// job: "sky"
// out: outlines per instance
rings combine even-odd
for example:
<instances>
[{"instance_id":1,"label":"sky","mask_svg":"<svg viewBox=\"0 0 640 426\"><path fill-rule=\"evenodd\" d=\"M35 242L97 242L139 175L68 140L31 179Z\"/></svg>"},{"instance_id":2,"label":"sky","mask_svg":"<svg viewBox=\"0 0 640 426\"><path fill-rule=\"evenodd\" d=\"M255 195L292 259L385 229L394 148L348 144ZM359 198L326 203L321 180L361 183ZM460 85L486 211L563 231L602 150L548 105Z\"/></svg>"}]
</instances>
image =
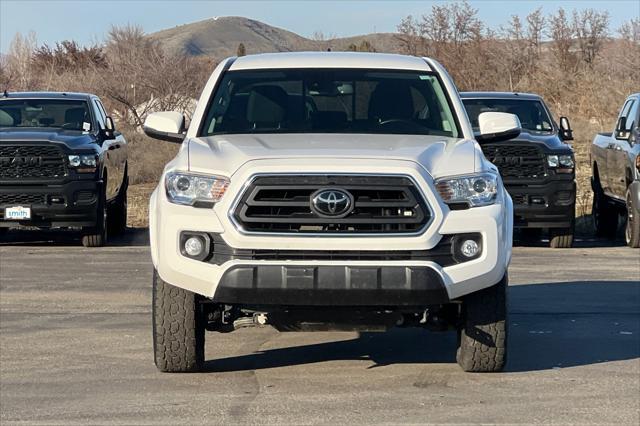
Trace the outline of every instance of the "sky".
<instances>
[{"instance_id":1,"label":"sky","mask_svg":"<svg viewBox=\"0 0 640 426\"><path fill-rule=\"evenodd\" d=\"M101 41L111 25L138 24L148 33L216 16L242 16L258 20L309 37L316 31L335 36L347 36L373 32L394 32L399 21L408 15L419 16L428 12L433 4L441 4L447 1L367 1L363 0L345 1L224 1L202 0L193 1L159 0L0 0L0 52L6 52L12 39L17 32L25 34L32 30L36 32L38 43L54 44L65 39L71 39L83 44ZM633 17L640 17L640 0L470 0L470 4L479 11L479 17L490 27L497 28L507 22L512 14L523 16L540 6L547 15L561 7L569 10L589 8L609 11L612 29L618 28L621 23Z\"/></svg>"}]
</instances>

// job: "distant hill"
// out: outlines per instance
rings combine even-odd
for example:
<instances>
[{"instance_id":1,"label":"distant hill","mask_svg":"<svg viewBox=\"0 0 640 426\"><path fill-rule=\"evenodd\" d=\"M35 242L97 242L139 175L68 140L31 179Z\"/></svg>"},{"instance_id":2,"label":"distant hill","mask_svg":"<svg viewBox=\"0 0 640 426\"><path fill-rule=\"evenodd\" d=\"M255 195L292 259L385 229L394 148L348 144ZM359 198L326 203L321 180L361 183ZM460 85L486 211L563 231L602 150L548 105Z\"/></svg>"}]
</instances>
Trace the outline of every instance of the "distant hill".
<instances>
[{"instance_id":1,"label":"distant hill","mask_svg":"<svg viewBox=\"0 0 640 426\"><path fill-rule=\"evenodd\" d=\"M241 17L218 17L183 25L153 33L149 35L152 39L158 40L167 51L184 53L195 56L204 55L219 58L235 55L239 44L243 42L247 54L258 53L310 50L345 50L352 44L359 45L365 40L371 44L378 52L400 52L400 45L394 34L388 33L378 33L320 41L306 38L289 31L254 20Z\"/></svg>"}]
</instances>

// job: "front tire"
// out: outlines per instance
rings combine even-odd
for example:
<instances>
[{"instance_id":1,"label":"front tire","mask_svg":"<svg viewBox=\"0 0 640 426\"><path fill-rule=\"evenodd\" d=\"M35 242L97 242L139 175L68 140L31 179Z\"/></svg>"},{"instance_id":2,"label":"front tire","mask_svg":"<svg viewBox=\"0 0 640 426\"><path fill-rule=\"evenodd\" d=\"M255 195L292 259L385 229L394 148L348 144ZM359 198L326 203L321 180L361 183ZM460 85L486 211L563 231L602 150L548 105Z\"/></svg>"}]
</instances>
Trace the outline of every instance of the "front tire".
<instances>
[{"instance_id":1,"label":"front tire","mask_svg":"<svg viewBox=\"0 0 640 426\"><path fill-rule=\"evenodd\" d=\"M84 247L101 247L106 244L107 240L108 216L108 211L106 203L106 198L104 189L99 197L96 218L96 226L89 231L89 232L82 236L82 243Z\"/></svg>"},{"instance_id":2,"label":"front tire","mask_svg":"<svg viewBox=\"0 0 640 426\"><path fill-rule=\"evenodd\" d=\"M592 209L593 223L597 237L604 237L614 239L616 234L618 222L618 213L616 208L608 201L606 196L601 189L596 188L594 191Z\"/></svg>"},{"instance_id":3,"label":"front tire","mask_svg":"<svg viewBox=\"0 0 640 426\"><path fill-rule=\"evenodd\" d=\"M631 192L628 188L626 196L627 220L625 231L625 240L628 246L632 248L640 248L640 211L634 207L631 197Z\"/></svg>"},{"instance_id":4,"label":"front tire","mask_svg":"<svg viewBox=\"0 0 640 426\"><path fill-rule=\"evenodd\" d=\"M506 272L502 279L493 286L465 296L462 303L462 323L459 330L459 346L457 352L457 362L465 372L501 372L506 362L507 348L507 295L508 277Z\"/></svg>"},{"instance_id":5,"label":"front tire","mask_svg":"<svg viewBox=\"0 0 640 426\"><path fill-rule=\"evenodd\" d=\"M551 248L570 248L573 246L574 234L574 224L569 228L551 228L549 231L549 244Z\"/></svg>"},{"instance_id":6,"label":"front tire","mask_svg":"<svg viewBox=\"0 0 640 426\"><path fill-rule=\"evenodd\" d=\"M153 300L152 307L154 363L161 372L195 372L201 370L204 363L205 331L204 321L199 308L199 296L192 292L170 285L162 280L154 268L153 279Z\"/></svg>"},{"instance_id":7,"label":"front tire","mask_svg":"<svg viewBox=\"0 0 640 426\"><path fill-rule=\"evenodd\" d=\"M118 194L115 202L111 210L110 217L112 221L110 229L114 235L120 235L126 231L128 203L128 176L125 174L123 183Z\"/></svg>"}]
</instances>

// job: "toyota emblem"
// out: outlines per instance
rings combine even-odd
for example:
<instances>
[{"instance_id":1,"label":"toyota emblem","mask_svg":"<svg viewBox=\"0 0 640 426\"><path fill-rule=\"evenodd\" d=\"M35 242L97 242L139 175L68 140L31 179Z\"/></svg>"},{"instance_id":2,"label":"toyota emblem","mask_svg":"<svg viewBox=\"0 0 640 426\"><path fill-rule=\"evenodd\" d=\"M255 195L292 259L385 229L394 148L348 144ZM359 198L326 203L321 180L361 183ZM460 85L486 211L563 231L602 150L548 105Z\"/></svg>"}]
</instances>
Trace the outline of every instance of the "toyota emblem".
<instances>
[{"instance_id":1,"label":"toyota emblem","mask_svg":"<svg viewBox=\"0 0 640 426\"><path fill-rule=\"evenodd\" d=\"M353 197L350 193L340 189L320 189L311 195L311 208L317 215L325 217L343 217L352 211L354 202Z\"/></svg>"}]
</instances>

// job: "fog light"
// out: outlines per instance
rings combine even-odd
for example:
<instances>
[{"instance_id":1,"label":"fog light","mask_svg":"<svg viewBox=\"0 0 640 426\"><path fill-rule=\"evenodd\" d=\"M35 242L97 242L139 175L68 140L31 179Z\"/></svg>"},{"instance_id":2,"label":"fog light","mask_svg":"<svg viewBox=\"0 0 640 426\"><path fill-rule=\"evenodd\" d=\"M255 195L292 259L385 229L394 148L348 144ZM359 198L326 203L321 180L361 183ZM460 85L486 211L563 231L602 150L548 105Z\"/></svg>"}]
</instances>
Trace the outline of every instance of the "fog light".
<instances>
[{"instance_id":1,"label":"fog light","mask_svg":"<svg viewBox=\"0 0 640 426\"><path fill-rule=\"evenodd\" d=\"M462 242L460 246L460 251L465 257L470 258L474 257L475 256L479 253L479 246L476 241L470 239Z\"/></svg>"},{"instance_id":2,"label":"fog light","mask_svg":"<svg viewBox=\"0 0 640 426\"><path fill-rule=\"evenodd\" d=\"M187 239L184 244L184 249L186 254L192 257L199 257L203 252L205 246L204 242L201 237L196 236L192 236Z\"/></svg>"}]
</instances>

